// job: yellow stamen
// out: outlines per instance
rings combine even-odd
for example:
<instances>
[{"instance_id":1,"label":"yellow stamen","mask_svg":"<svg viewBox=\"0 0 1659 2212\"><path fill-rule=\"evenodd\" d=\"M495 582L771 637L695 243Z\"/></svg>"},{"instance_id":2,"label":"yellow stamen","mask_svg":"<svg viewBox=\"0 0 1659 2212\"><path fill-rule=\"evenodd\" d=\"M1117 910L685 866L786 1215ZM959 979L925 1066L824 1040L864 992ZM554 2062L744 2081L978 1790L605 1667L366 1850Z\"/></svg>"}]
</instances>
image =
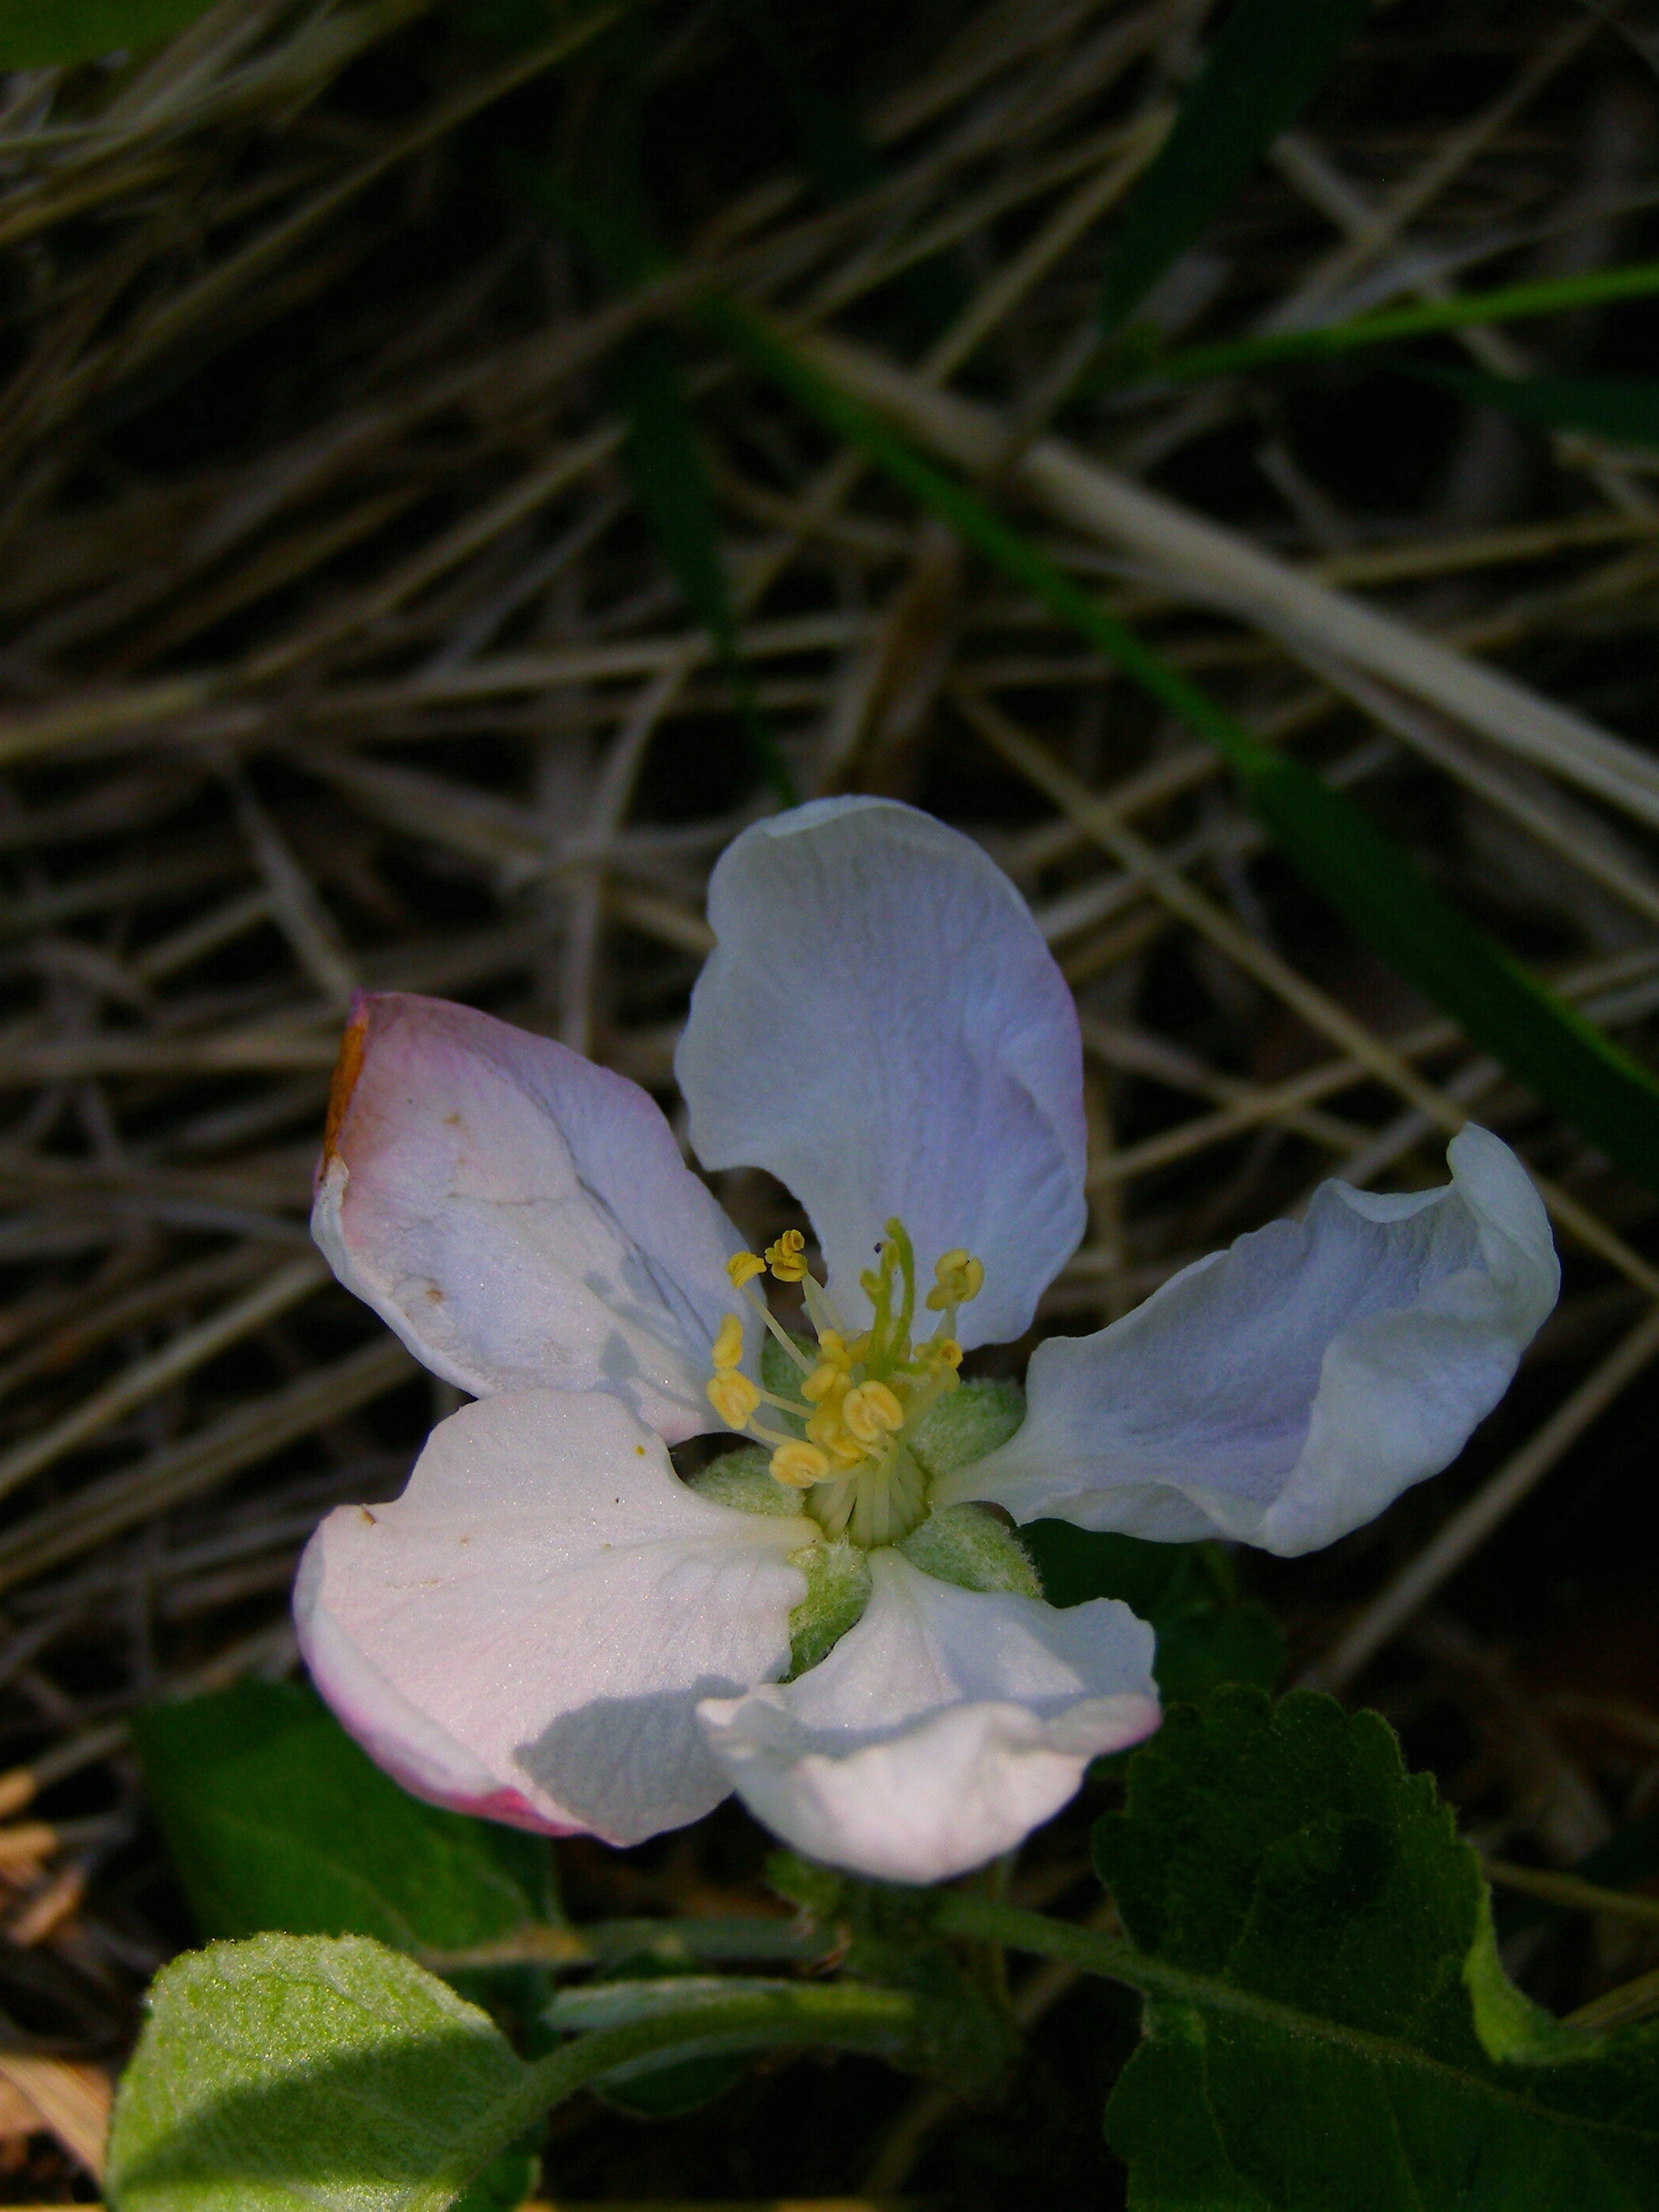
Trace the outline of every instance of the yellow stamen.
<instances>
[{"instance_id":1,"label":"yellow stamen","mask_svg":"<svg viewBox=\"0 0 1659 2212\"><path fill-rule=\"evenodd\" d=\"M800 1387L803 1395L809 1402L816 1404L843 1393L850 1384L847 1367L831 1364L826 1360L805 1379Z\"/></svg>"},{"instance_id":2,"label":"yellow stamen","mask_svg":"<svg viewBox=\"0 0 1659 2212\"><path fill-rule=\"evenodd\" d=\"M842 1422L838 1404L821 1406L805 1422L805 1431L808 1440L842 1457L850 1453L854 1457L864 1457L864 1447L850 1437Z\"/></svg>"},{"instance_id":3,"label":"yellow stamen","mask_svg":"<svg viewBox=\"0 0 1659 2212\"><path fill-rule=\"evenodd\" d=\"M943 1371L954 1373L960 1366L963 1354L961 1344L951 1337L936 1337L926 1340L916 1348L916 1357L930 1373L936 1374Z\"/></svg>"},{"instance_id":4,"label":"yellow stamen","mask_svg":"<svg viewBox=\"0 0 1659 2212\"><path fill-rule=\"evenodd\" d=\"M793 1440L779 1447L771 1456L770 1471L775 1479L786 1486L804 1489L811 1487L830 1473L830 1462L825 1454L810 1443Z\"/></svg>"},{"instance_id":5,"label":"yellow stamen","mask_svg":"<svg viewBox=\"0 0 1659 2212\"><path fill-rule=\"evenodd\" d=\"M839 1409L841 1419L853 1436L866 1445L875 1443L884 1433L896 1433L904 1425L904 1410L897 1396L886 1384L872 1379L850 1390Z\"/></svg>"},{"instance_id":6,"label":"yellow stamen","mask_svg":"<svg viewBox=\"0 0 1659 2212\"><path fill-rule=\"evenodd\" d=\"M732 1429L743 1431L760 1404L761 1394L755 1384L739 1372L726 1369L716 1374L706 1386L707 1395L721 1419Z\"/></svg>"},{"instance_id":7,"label":"yellow stamen","mask_svg":"<svg viewBox=\"0 0 1659 2212\"><path fill-rule=\"evenodd\" d=\"M935 1265L936 1286L927 1293L924 1303L930 1311L941 1312L976 1297L984 1283L984 1269L982 1262L970 1255L964 1248L955 1248L940 1256Z\"/></svg>"},{"instance_id":8,"label":"yellow stamen","mask_svg":"<svg viewBox=\"0 0 1659 2212\"><path fill-rule=\"evenodd\" d=\"M807 1273L804 1255L805 1239L801 1231L792 1230L785 1232L765 1253L766 1262L776 1279L791 1283L799 1282Z\"/></svg>"},{"instance_id":9,"label":"yellow stamen","mask_svg":"<svg viewBox=\"0 0 1659 2212\"><path fill-rule=\"evenodd\" d=\"M866 1548L896 1541L926 1515L929 1478L909 1447L913 1433L942 1397L957 1388L963 1350L956 1335L957 1306L976 1296L984 1284L984 1267L963 1247L946 1253L935 1263L935 1285L925 1302L939 1316L932 1336L915 1343L911 1334L917 1300L914 1251L902 1221L890 1220L875 1267L860 1279L872 1306L870 1325L856 1334L806 1267L806 1236L799 1230L787 1231L761 1255L738 1253L726 1264L732 1285L787 1356L796 1396L779 1395L750 1381L740 1369L749 1322L742 1311L724 1316L711 1348L714 1375L704 1388L722 1421L768 1447L775 1479L793 1490L814 1493L804 1508L829 1537L845 1533ZM769 1309L757 1279L769 1272L780 1281L798 1284L816 1346L796 1341ZM782 1425L765 1414L773 1407L785 1418Z\"/></svg>"}]
</instances>

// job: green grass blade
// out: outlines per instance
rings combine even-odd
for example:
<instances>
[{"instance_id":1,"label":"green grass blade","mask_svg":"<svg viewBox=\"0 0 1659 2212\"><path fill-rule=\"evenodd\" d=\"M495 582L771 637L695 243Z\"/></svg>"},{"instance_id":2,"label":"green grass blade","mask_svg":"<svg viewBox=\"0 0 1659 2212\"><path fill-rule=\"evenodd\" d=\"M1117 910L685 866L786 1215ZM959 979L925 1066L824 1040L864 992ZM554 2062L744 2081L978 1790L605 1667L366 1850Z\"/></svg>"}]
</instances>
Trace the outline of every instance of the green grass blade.
<instances>
[{"instance_id":1,"label":"green grass blade","mask_svg":"<svg viewBox=\"0 0 1659 2212\"><path fill-rule=\"evenodd\" d=\"M739 650L735 620L719 546L714 504L672 342L666 331L653 327L637 332L618 348L612 362L615 390L629 424L626 459L637 496L683 596L713 641L748 748L761 775L784 805L799 804L799 796L757 696L752 675Z\"/></svg>"},{"instance_id":2,"label":"green grass blade","mask_svg":"<svg viewBox=\"0 0 1659 2212\"><path fill-rule=\"evenodd\" d=\"M1498 288L1368 314L1305 331L1286 331L1180 349L1160 356L1155 345L1138 344L1132 332L1121 349L1097 366L1079 384L1079 392L1149 382L1191 382L1254 371L1319 362L1455 328L1533 319L1659 293L1659 262L1650 262Z\"/></svg>"},{"instance_id":3,"label":"green grass blade","mask_svg":"<svg viewBox=\"0 0 1659 2212\"><path fill-rule=\"evenodd\" d=\"M1315 92L1365 12L1366 0L1237 0L1163 147L1138 185L1125 212L1103 278L1099 319L1107 332L1116 331L1170 264L1191 246Z\"/></svg>"},{"instance_id":4,"label":"green grass blade","mask_svg":"<svg viewBox=\"0 0 1659 2212\"><path fill-rule=\"evenodd\" d=\"M635 331L617 349L611 363L616 398L629 428L624 454L636 495L676 583L692 613L708 631L730 689L735 714L755 768L782 805L798 805L800 796L759 702L751 673L739 650L736 621L720 551L714 503L672 340L659 326ZM620 193L607 204L574 190L544 165L510 156L502 167L514 185L568 227L619 290L645 281L662 263L638 216Z\"/></svg>"},{"instance_id":5,"label":"green grass blade","mask_svg":"<svg viewBox=\"0 0 1659 2212\"><path fill-rule=\"evenodd\" d=\"M763 321L726 301L713 301L704 313L731 344L941 517L956 533L1115 661L1128 675L1219 750L1237 771L1248 806L1303 874L1382 957L1601 1151L1653 1188L1659 1188L1659 1083L1449 905L1410 859L1355 807L1297 762L1266 746L1213 699L1095 603L1035 546L969 489L811 367Z\"/></svg>"},{"instance_id":6,"label":"green grass blade","mask_svg":"<svg viewBox=\"0 0 1659 2212\"><path fill-rule=\"evenodd\" d=\"M205 11L210 0L0 0L0 69L10 70L85 60L118 51L140 52L162 42Z\"/></svg>"},{"instance_id":7,"label":"green grass blade","mask_svg":"<svg viewBox=\"0 0 1659 2212\"><path fill-rule=\"evenodd\" d=\"M888 173L888 165L854 115L808 79L798 62L792 41L777 22L768 0L738 0L738 12L777 82L793 123L798 156L804 172L830 203L845 202L877 185ZM951 324L965 307L969 289L954 259L940 252L905 268L894 282L894 289L904 306L908 325L906 341L919 350Z\"/></svg>"},{"instance_id":8,"label":"green grass blade","mask_svg":"<svg viewBox=\"0 0 1659 2212\"><path fill-rule=\"evenodd\" d=\"M1413 374L1449 387L1468 399L1499 409L1532 424L1555 430L1586 432L1621 446L1659 448L1659 380L1638 378L1517 377L1413 365Z\"/></svg>"},{"instance_id":9,"label":"green grass blade","mask_svg":"<svg viewBox=\"0 0 1659 2212\"><path fill-rule=\"evenodd\" d=\"M829 199L848 199L879 183L885 167L876 148L841 106L810 82L798 64L793 46L775 21L766 0L738 0L738 13L776 78L790 110L803 167Z\"/></svg>"}]
</instances>

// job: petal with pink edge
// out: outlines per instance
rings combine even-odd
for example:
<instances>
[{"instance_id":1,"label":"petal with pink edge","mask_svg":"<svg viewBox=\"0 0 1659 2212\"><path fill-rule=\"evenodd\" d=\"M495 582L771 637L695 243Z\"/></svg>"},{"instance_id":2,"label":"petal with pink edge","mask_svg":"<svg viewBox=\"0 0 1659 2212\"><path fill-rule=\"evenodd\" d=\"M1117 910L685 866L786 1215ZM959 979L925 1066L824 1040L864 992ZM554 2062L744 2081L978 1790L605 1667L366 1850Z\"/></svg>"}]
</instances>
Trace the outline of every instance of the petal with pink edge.
<instances>
[{"instance_id":1,"label":"petal with pink edge","mask_svg":"<svg viewBox=\"0 0 1659 2212\"><path fill-rule=\"evenodd\" d=\"M1024 1595L968 1591L922 1573L890 1549L872 1553L872 1594L864 1615L819 1665L789 1684L763 1686L737 1700L708 1699L699 1710L709 1743L732 1783L756 1817L794 1848L828 1863L878 1879L920 1884L952 1877L1010 1849L1073 1796L1090 1759L1144 1739L1161 1717L1152 1672L1154 1632L1122 1605L1102 1599L1062 1612Z\"/></svg>"},{"instance_id":2,"label":"petal with pink edge","mask_svg":"<svg viewBox=\"0 0 1659 2212\"><path fill-rule=\"evenodd\" d=\"M943 1481L938 1499L996 1501L1023 1522L1053 1515L1085 1527L1172 1541L1224 1534L1289 1556L1323 1546L1377 1516L1406 1488L1446 1467L1509 1385L1522 1351L1555 1303L1559 1274L1545 1211L1523 1167L1501 1139L1471 1124L1449 1146L1453 1182L1423 1193L1376 1194L1333 1181L1320 1186L1303 1222L1278 1221L1176 1275L1134 1312L1090 1338L1050 1338L1032 1355L1026 1423L1005 1446Z\"/></svg>"},{"instance_id":3,"label":"petal with pink edge","mask_svg":"<svg viewBox=\"0 0 1659 2212\"><path fill-rule=\"evenodd\" d=\"M789 1662L789 1611L805 1596L805 1577L790 1558L817 1536L805 1519L744 1514L695 1496L674 1476L662 1443L617 1401L597 1393L507 1393L465 1407L432 1432L402 1497L390 1504L337 1509L317 1530L303 1559L295 1602L302 1649L319 1689L368 1753L415 1794L463 1810L554 1832L589 1832L623 1845L701 1817L731 1786L708 1750L695 1715L705 1698L738 1693L781 1674Z\"/></svg>"},{"instance_id":4,"label":"petal with pink edge","mask_svg":"<svg viewBox=\"0 0 1659 2212\"><path fill-rule=\"evenodd\" d=\"M958 1334L965 1346L1009 1340L1024 1332L1040 1295L1082 1236L1085 1144L1078 1024L1069 992L1015 886L975 844L923 813L890 801L857 798L816 802L750 827L728 849L713 873L708 912L719 939L697 982L676 1062L696 1152L707 1167L759 1166L779 1176L808 1210L823 1249L833 1295L854 1326L869 1310L858 1281L894 1214L910 1232L927 1287L936 1257L963 1247L985 1263L984 1290L961 1314Z\"/></svg>"},{"instance_id":5,"label":"petal with pink edge","mask_svg":"<svg viewBox=\"0 0 1659 2212\"><path fill-rule=\"evenodd\" d=\"M536 1387L612 1392L672 1443L716 1426L704 1395L711 1339L734 1300L724 1263L740 1241L705 1186L686 1167L661 1110L639 1086L557 1044L457 1004L403 994L366 995L356 1008L337 1073L313 1217L313 1233L342 1281L376 1310L427 1366L473 1395Z\"/></svg>"}]
</instances>

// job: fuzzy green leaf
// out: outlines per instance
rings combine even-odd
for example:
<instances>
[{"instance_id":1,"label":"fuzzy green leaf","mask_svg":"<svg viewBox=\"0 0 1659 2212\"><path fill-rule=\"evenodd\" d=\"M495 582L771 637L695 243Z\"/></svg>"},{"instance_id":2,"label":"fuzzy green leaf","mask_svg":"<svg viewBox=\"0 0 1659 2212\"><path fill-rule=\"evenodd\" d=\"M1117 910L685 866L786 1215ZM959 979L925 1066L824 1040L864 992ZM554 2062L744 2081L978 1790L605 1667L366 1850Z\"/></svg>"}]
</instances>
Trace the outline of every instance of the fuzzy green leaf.
<instances>
[{"instance_id":1,"label":"fuzzy green leaf","mask_svg":"<svg viewBox=\"0 0 1659 2212\"><path fill-rule=\"evenodd\" d=\"M1235 0L1201 72L1184 100L1171 132L1129 200L1102 283L1101 322L1109 331L1116 330L1173 262L1192 246L1311 96L1365 13L1366 0Z\"/></svg>"},{"instance_id":2,"label":"fuzzy green leaf","mask_svg":"<svg viewBox=\"0 0 1659 2212\"><path fill-rule=\"evenodd\" d=\"M427 1805L407 1795L366 1757L313 1693L289 1685L246 1681L221 1693L149 1707L135 1717L135 1734L149 1793L200 1927L207 1936L239 1936L275 1929L295 1935L365 1935L403 1948L465 1948L547 1916L551 1863L544 1841Z\"/></svg>"},{"instance_id":3,"label":"fuzzy green leaf","mask_svg":"<svg viewBox=\"0 0 1659 2212\"><path fill-rule=\"evenodd\" d=\"M163 1970L151 1993L149 2019L120 2087L112 2129L106 2194L114 2212L440 2212L523 2126L534 2107L534 2079L487 2017L412 1962L366 1939L266 1936L185 1955Z\"/></svg>"},{"instance_id":4,"label":"fuzzy green leaf","mask_svg":"<svg viewBox=\"0 0 1659 2212\"><path fill-rule=\"evenodd\" d=\"M1261 1694L1236 1688L1170 1714L1161 1734L1131 1761L1127 1810L1097 1824L1096 1855L1138 1954L1164 1975L1148 1974L1143 2042L1111 2096L1107 2132L1131 2167L1131 2212L1638 2212L1659 2205L1659 2027L1598 2039L1572 2033L1539 2012L1502 1976L1478 1866L1427 1777L1406 1775L1395 1737L1377 1715L1347 1715L1331 1699L1298 1692L1273 1710Z\"/></svg>"},{"instance_id":5,"label":"fuzzy green leaf","mask_svg":"<svg viewBox=\"0 0 1659 2212\"><path fill-rule=\"evenodd\" d=\"M204 12L210 0L0 0L0 69L16 69L80 61L118 52L143 51L163 41Z\"/></svg>"},{"instance_id":6,"label":"fuzzy green leaf","mask_svg":"<svg viewBox=\"0 0 1659 2212\"><path fill-rule=\"evenodd\" d=\"M823 2045L866 2051L921 2070L958 2074L964 2033L960 2004L934 2010L908 1989L696 1978L672 1990L656 1980L649 2004L562 2024L582 2031L531 2064L520 2061L489 2019L412 1961L368 1939L267 1935L186 1955L166 1967L151 1990L149 2020L118 2093L105 2186L112 2212L444 2212L471 2184L511 2179L501 2158L543 2112L586 2084L659 2073L663 2065L755 2050Z\"/></svg>"}]
</instances>

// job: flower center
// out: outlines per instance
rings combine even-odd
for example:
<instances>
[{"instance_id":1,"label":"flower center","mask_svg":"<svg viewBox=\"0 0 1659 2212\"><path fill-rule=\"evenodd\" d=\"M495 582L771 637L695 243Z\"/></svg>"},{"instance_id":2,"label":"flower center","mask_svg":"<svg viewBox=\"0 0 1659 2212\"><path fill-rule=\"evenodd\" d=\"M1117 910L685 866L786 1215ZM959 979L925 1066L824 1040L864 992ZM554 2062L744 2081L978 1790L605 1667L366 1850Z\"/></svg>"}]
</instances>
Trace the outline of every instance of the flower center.
<instances>
[{"instance_id":1,"label":"flower center","mask_svg":"<svg viewBox=\"0 0 1659 2212\"><path fill-rule=\"evenodd\" d=\"M957 1386L962 1348L955 1335L957 1308L977 1295L985 1279L982 1264L959 1248L940 1256L923 1305L939 1316L931 1335L913 1343L917 1275L912 1242L897 1218L888 1222L877 1266L860 1277L873 1310L870 1328L852 1334L822 1285L806 1270L801 1232L788 1231L762 1256L745 1251L727 1262L731 1279L760 1316L796 1371L799 1395L762 1389L738 1370L743 1350L743 1323L736 1312L726 1316L713 1347L714 1374L706 1388L709 1400L727 1426L773 1445L770 1473L781 1485L805 1492L805 1508L833 1538L845 1534L866 1548L899 1540L926 1517L927 1476L908 1445L932 1406ZM817 1352L802 1348L777 1322L753 1284L769 1270L775 1279L800 1285ZM757 1418L763 1406L777 1410L787 1427Z\"/></svg>"}]
</instances>

